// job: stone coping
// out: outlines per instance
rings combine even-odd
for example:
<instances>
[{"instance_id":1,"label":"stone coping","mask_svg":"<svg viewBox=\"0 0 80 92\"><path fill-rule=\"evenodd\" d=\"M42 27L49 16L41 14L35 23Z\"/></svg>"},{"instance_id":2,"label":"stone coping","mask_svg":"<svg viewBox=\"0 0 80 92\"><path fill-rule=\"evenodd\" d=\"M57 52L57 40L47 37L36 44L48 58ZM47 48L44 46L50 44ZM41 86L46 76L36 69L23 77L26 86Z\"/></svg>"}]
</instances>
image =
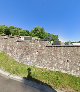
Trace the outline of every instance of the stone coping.
<instances>
[{"instance_id":1,"label":"stone coping","mask_svg":"<svg viewBox=\"0 0 80 92\"><path fill-rule=\"evenodd\" d=\"M80 47L80 45L48 45L45 47Z\"/></svg>"}]
</instances>

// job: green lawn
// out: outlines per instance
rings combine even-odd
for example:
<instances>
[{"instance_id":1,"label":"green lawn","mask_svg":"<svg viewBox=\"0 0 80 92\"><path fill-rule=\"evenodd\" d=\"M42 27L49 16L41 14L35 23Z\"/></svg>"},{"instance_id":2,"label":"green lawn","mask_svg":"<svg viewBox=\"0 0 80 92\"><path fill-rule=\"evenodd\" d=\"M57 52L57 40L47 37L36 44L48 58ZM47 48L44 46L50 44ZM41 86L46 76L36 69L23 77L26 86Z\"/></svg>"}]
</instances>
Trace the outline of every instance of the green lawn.
<instances>
[{"instance_id":1,"label":"green lawn","mask_svg":"<svg viewBox=\"0 0 80 92\"><path fill-rule=\"evenodd\" d=\"M16 62L16 61L6 54L2 52L0 54L0 68L5 70L11 73L12 74L13 74L23 77L27 77L28 74L27 69L30 68L31 68L32 72L32 77L37 79L52 86L54 89L54 87L58 89L63 89L61 88L67 89L71 89L76 91L74 92L80 92L80 77L76 77L65 73L57 72L50 71L46 69L42 69L34 67L35 66L31 67L33 66L28 66L21 63Z\"/></svg>"}]
</instances>

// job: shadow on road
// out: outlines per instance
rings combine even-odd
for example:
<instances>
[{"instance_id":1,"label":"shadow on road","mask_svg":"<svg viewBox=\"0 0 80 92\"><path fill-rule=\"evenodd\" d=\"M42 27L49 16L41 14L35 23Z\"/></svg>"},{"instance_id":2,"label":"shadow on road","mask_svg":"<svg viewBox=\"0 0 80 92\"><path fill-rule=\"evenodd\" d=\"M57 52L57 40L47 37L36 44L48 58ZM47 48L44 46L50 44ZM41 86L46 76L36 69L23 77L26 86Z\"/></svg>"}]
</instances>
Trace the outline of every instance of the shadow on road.
<instances>
[{"instance_id":1,"label":"shadow on road","mask_svg":"<svg viewBox=\"0 0 80 92\"><path fill-rule=\"evenodd\" d=\"M35 88L39 89L40 91L41 92L58 92L56 90L51 87L51 86L46 83L41 82L41 81L36 79L31 76L31 69L30 68L26 69L28 70L28 76L27 77L23 77L23 79L24 83Z\"/></svg>"}]
</instances>

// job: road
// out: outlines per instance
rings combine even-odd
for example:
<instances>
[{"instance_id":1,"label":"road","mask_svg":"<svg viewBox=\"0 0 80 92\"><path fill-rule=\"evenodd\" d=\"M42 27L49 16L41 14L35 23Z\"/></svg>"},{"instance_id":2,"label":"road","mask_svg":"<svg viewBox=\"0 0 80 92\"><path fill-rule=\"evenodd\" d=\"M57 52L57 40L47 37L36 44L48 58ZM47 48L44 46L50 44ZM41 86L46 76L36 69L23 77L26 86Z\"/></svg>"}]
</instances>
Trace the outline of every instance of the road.
<instances>
[{"instance_id":1,"label":"road","mask_svg":"<svg viewBox=\"0 0 80 92\"><path fill-rule=\"evenodd\" d=\"M0 75L0 92L41 92L41 91L37 89L24 84L25 83L20 82L7 78Z\"/></svg>"}]
</instances>

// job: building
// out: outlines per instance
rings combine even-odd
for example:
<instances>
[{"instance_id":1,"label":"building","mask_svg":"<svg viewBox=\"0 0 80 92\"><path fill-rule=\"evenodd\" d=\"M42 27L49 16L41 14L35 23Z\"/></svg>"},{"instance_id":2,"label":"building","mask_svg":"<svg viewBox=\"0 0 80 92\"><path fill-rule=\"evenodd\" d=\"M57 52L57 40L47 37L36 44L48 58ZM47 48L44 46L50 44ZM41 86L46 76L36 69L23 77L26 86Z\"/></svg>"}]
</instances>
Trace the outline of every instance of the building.
<instances>
[{"instance_id":1,"label":"building","mask_svg":"<svg viewBox=\"0 0 80 92\"><path fill-rule=\"evenodd\" d=\"M30 36L20 36L20 40L32 40L32 37Z\"/></svg>"},{"instance_id":2,"label":"building","mask_svg":"<svg viewBox=\"0 0 80 92\"><path fill-rule=\"evenodd\" d=\"M72 45L80 45L80 43L79 43L75 42L77 43L72 43Z\"/></svg>"}]
</instances>

